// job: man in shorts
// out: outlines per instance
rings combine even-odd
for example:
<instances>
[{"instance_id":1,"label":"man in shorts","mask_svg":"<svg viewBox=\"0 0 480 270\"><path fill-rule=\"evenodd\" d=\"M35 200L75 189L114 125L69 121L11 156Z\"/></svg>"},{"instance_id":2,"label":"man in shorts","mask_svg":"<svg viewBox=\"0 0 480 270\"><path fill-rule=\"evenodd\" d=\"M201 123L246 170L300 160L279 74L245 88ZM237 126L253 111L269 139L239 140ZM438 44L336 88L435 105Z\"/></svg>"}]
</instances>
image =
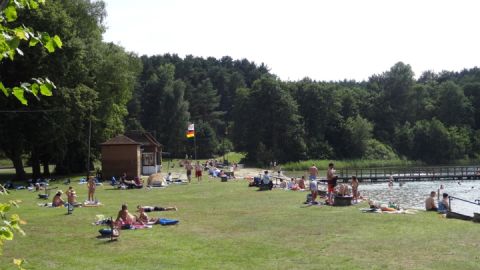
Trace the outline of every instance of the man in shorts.
<instances>
[{"instance_id":1,"label":"man in shorts","mask_svg":"<svg viewBox=\"0 0 480 270\"><path fill-rule=\"evenodd\" d=\"M195 166L195 177L196 177L198 182L200 182L200 181L202 177L202 173L203 169L202 164L201 166L198 160Z\"/></svg>"},{"instance_id":2,"label":"man in shorts","mask_svg":"<svg viewBox=\"0 0 480 270\"><path fill-rule=\"evenodd\" d=\"M187 179L189 183L191 182L191 178L193 167L190 162L191 161L187 161L185 165Z\"/></svg>"},{"instance_id":3,"label":"man in shorts","mask_svg":"<svg viewBox=\"0 0 480 270\"><path fill-rule=\"evenodd\" d=\"M336 185L337 177L335 174L334 164L332 163L330 163L328 167L327 174L327 182L328 186L327 193L327 203L332 204L333 204L333 202L334 190Z\"/></svg>"}]
</instances>

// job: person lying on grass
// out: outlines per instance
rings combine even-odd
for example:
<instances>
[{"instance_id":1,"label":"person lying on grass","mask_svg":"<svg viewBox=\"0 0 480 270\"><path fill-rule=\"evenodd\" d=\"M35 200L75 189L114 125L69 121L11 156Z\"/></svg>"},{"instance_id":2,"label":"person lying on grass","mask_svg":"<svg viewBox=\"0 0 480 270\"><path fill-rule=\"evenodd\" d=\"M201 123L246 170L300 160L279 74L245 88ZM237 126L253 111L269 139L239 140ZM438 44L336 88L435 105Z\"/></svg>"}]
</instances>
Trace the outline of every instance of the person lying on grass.
<instances>
[{"instance_id":1,"label":"person lying on grass","mask_svg":"<svg viewBox=\"0 0 480 270\"><path fill-rule=\"evenodd\" d=\"M137 206L137 210L138 212L141 208L144 212L161 211L177 211L177 210L176 206L171 207L167 207L151 206L145 206L139 205Z\"/></svg>"},{"instance_id":2,"label":"person lying on grass","mask_svg":"<svg viewBox=\"0 0 480 270\"><path fill-rule=\"evenodd\" d=\"M139 216L137 220L138 223L145 224L157 223L159 219L160 218L149 218L147 214L145 213L145 209L140 207L141 208L138 208L137 212L139 212Z\"/></svg>"}]
</instances>

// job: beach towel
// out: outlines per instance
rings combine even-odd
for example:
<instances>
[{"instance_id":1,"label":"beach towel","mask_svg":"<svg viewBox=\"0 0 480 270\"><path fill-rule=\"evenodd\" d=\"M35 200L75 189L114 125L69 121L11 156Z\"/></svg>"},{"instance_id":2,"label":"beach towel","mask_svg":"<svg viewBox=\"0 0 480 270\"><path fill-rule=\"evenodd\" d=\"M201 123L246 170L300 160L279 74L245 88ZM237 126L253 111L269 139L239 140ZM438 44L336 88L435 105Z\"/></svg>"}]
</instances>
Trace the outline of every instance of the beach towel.
<instances>
[{"instance_id":1,"label":"beach towel","mask_svg":"<svg viewBox=\"0 0 480 270\"><path fill-rule=\"evenodd\" d=\"M87 207L99 207L104 205L100 202L85 201L82 205L82 206Z\"/></svg>"},{"instance_id":2,"label":"beach towel","mask_svg":"<svg viewBox=\"0 0 480 270\"><path fill-rule=\"evenodd\" d=\"M158 220L158 224L166 226L164 225L174 225L178 223L179 221L180 220L176 220L163 218Z\"/></svg>"}]
</instances>

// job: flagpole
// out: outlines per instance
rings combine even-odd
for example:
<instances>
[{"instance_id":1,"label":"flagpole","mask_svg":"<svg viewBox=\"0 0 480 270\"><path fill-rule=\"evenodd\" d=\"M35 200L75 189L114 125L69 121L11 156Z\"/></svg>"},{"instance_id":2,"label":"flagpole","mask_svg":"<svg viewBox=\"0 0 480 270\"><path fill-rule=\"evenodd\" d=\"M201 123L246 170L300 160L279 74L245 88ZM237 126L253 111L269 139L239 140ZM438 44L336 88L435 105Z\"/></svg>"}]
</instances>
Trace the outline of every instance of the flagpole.
<instances>
[{"instance_id":1,"label":"flagpole","mask_svg":"<svg viewBox=\"0 0 480 270\"><path fill-rule=\"evenodd\" d=\"M196 136L194 136L194 152L195 164L197 160L196 142Z\"/></svg>"}]
</instances>

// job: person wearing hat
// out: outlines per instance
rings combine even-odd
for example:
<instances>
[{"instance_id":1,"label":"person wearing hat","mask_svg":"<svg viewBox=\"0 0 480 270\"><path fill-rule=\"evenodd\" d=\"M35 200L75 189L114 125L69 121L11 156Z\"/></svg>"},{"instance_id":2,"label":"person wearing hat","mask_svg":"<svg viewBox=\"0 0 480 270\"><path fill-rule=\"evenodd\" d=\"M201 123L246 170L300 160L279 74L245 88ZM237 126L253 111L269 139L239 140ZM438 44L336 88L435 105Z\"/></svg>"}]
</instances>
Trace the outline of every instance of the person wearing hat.
<instances>
[{"instance_id":1,"label":"person wearing hat","mask_svg":"<svg viewBox=\"0 0 480 270\"><path fill-rule=\"evenodd\" d=\"M74 206L78 204L76 201L76 196L77 198L76 191L72 188L74 187L70 186L66 193L67 197L67 199L68 203Z\"/></svg>"},{"instance_id":2,"label":"person wearing hat","mask_svg":"<svg viewBox=\"0 0 480 270\"><path fill-rule=\"evenodd\" d=\"M52 203L52 207L59 207L64 205L65 203L61 197L63 193L61 190L58 190L56 194L53 198Z\"/></svg>"}]
</instances>

